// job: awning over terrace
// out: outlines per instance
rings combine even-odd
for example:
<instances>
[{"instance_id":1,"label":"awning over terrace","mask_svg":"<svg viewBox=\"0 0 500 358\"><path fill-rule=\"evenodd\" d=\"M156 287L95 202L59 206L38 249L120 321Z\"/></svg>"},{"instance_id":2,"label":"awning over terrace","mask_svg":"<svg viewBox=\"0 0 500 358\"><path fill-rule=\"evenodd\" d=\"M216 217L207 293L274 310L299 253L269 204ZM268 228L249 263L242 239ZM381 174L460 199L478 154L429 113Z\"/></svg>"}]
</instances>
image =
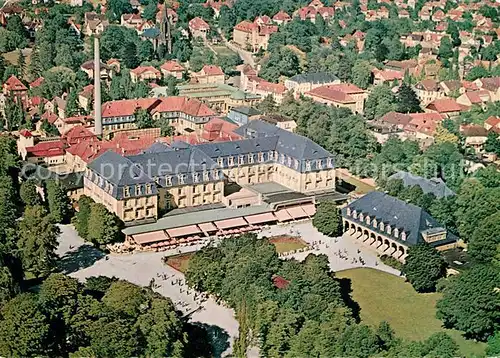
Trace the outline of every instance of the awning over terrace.
<instances>
[{"instance_id":1,"label":"awning over terrace","mask_svg":"<svg viewBox=\"0 0 500 358\"><path fill-rule=\"evenodd\" d=\"M190 226L185 226L177 228L175 228L167 230L168 235L171 237L178 237L190 235L200 233L201 231L198 227L197 225L188 225Z\"/></svg>"},{"instance_id":2,"label":"awning over terrace","mask_svg":"<svg viewBox=\"0 0 500 358\"><path fill-rule=\"evenodd\" d=\"M272 222L277 220L275 216L271 213L265 213L261 214L253 215L249 216L245 216L245 220L250 224L258 224L263 223Z\"/></svg>"},{"instance_id":3,"label":"awning over terrace","mask_svg":"<svg viewBox=\"0 0 500 358\"><path fill-rule=\"evenodd\" d=\"M229 219L225 220L215 221L215 225L216 225L218 229L223 229L234 228L248 225L246 221L241 217L237 218Z\"/></svg>"}]
</instances>

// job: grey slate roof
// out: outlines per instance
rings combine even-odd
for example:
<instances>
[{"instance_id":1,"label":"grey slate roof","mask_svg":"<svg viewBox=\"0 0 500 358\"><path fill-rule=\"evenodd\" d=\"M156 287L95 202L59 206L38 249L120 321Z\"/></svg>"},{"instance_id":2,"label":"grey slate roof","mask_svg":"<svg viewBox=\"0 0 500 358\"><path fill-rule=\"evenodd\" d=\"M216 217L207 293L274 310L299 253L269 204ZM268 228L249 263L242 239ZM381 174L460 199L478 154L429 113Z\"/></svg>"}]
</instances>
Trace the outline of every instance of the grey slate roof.
<instances>
[{"instance_id":1,"label":"grey slate roof","mask_svg":"<svg viewBox=\"0 0 500 358\"><path fill-rule=\"evenodd\" d=\"M346 207L342 209L342 215L347 218L356 221L353 217L346 214L349 207L352 213L355 209L358 214L362 212L364 216L369 215L372 221L375 217L379 223L383 222L390 225L393 229L398 228L400 232L404 231L406 234L406 240L397 239L400 243L411 246L423 241L421 233L422 231L444 227L439 223L429 214L420 207L408 203L382 192L374 191L367 194L361 198L351 203ZM454 241L456 238L448 233L447 240ZM377 231L381 231L372 227L371 229Z\"/></svg>"},{"instance_id":2,"label":"grey slate roof","mask_svg":"<svg viewBox=\"0 0 500 358\"><path fill-rule=\"evenodd\" d=\"M163 152L172 151L173 149L167 145L163 143L159 142L154 142L150 147L143 151L143 153L159 153Z\"/></svg>"},{"instance_id":3,"label":"grey slate roof","mask_svg":"<svg viewBox=\"0 0 500 358\"><path fill-rule=\"evenodd\" d=\"M252 116L261 114L261 112L257 110L252 107L236 107L231 109L231 111L232 111L247 115L248 116Z\"/></svg>"},{"instance_id":4,"label":"grey slate roof","mask_svg":"<svg viewBox=\"0 0 500 358\"><path fill-rule=\"evenodd\" d=\"M398 179L402 180L405 187L410 187L416 185L420 187L425 194L430 193L434 194L437 198L441 198L456 195L453 191L447 187L445 183L439 178L428 179L418 176L412 174L404 171L400 171L389 177L389 180Z\"/></svg>"},{"instance_id":5,"label":"grey slate roof","mask_svg":"<svg viewBox=\"0 0 500 358\"><path fill-rule=\"evenodd\" d=\"M337 81L340 81L338 77L332 74L327 73L323 72L319 72L315 73L308 73L298 74L290 78L289 80L294 82L301 83L315 83L313 84L329 83Z\"/></svg>"}]
</instances>

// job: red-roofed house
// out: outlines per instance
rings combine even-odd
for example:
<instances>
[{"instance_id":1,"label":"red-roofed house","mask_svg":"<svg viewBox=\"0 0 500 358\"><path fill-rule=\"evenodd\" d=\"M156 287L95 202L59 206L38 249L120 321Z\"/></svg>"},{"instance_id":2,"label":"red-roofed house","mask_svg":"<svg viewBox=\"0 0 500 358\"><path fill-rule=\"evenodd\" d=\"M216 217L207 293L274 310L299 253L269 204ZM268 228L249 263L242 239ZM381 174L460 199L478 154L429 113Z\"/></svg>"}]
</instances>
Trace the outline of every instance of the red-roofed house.
<instances>
[{"instance_id":1,"label":"red-roofed house","mask_svg":"<svg viewBox=\"0 0 500 358\"><path fill-rule=\"evenodd\" d=\"M274 15L272 19L274 23L275 23L278 25L286 24L292 20L290 16L285 12L282 10L281 10L276 14Z\"/></svg>"},{"instance_id":2,"label":"red-roofed house","mask_svg":"<svg viewBox=\"0 0 500 358\"><path fill-rule=\"evenodd\" d=\"M42 141L30 147L26 147L24 152L20 153L23 160L27 161L31 163L39 164L44 163L48 165L56 165L63 164L65 160L65 140L58 140L56 141Z\"/></svg>"},{"instance_id":3,"label":"red-roofed house","mask_svg":"<svg viewBox=\"0 0 500 358\"><path fill-rule=\"evenodd\" d=\"M442 98L433 101L426 106L425 109L426 112L436 112L441 114L449 118L458 116L461 112L466 111L470 108L469 107L459 104L453 99L449 98Z\"/></svg>"},{"instance_id":4,"label":"red-roofed house","mask_svg":"<svg viewBox=\"0 0 500 358\"><path fill-rule=\"evenodd\" d=\"M445 92L441 85L436 81L431 79L427 79L419 82L413 87L422 104L425 105L437 99L445 97Z\"/></svg>"},{"instance_id":5,"label":"red-roofed house","mask_svg":"<svg viewBox=\"0 0 500 358\"><path fill-rule=\"evenodd\" d=\"M465 145L468 147L473 148L476 153L484 153L484 145L486 142L488 134L488 130L482 126L474 124L470 124L468 125L460 125L460 132L465 139Z\"/></svg>"},{"instance_id":6,"label":"red-roofed house","mask_svg":"<svg viewBox=\"0 0 500 358\"><path fill-rule=\"evenodd\" d=\"M133 129L136 127L135 122L135 112L139 109L143 109L149 112L161 102L160 99L152 98L145 98L141 99L134 99L113 101L107 102L102 105L102 110L103 130Z\"/></svg>"},{"instance_id":7,"label":"red-roofed house","mask_svg":"<svg viewBox=\"0 0 500 358\"><path fill-rule=\"evenodd\" d=\"M206 36L210 29L210 27L203 19L199 17L192 18L189 22L188 26L191 33L194 38L200 37L202 38L206 38Z\"/></svg>"},{"instance_id":8,"label":"red-roofed house","mask_svg":"<svg viewBox=\"0 0 500 358\"><path fill-rule=\"evenodd\" d=\"M97 140L96 135L82 125L76 125L63 134L62 138L66 140L66 142L69 146L74 145L80 143L84 141L90 141Z\"/></svg>"},{"instance_id":9,"label":"red-roofed house","mask_svg":"<svg viewBox=\"0 0 500 358\"><path fill-rule=\"evenodd\" d=\"M85 86L82 90L78 95L78 97L79 105L84 109L88 111L90 110L90 105L92 101L93 96L94 88L93 84L88 84L90 85Z\"/></svg>"},{"instance_id":10,"label":"red-roofed house","mask_svg":"<svg viewBox=\"0 0 500 358\"><path fill-rule=\"evenodd\" d=\"M177 132L182 134L194 132L201 133L204 124L208 122L216 113L205 104L197 99L195 99L184 97L171 96L166 98L161 98L159 103L152 109L151 113L154 119L166 118L170 120L170 124L175 128Z\"/></svg>"},{"instance_id":11,"label":"red-roofed house","mask_svg":"<svg viewBox=\"0 0 500 358\"><path fill-rule=\"evenodd\" d=\"M131 70L130 73L131 79L133 83L137 83L139 81L151 81L160 80L161 78L161 72L152 66L140 66L136 68Z\"/></svg>"},{"instance_id":12,"label":"red-roofed house","mask_svg":"<svg viewBox=\"0 0 500 358\"><path fill-rule=\"evenodd\" d=\"M16 76L12 75L3 84L3 94L7 97L12 97L16 102L19 101L24 105L26 105L27 99L27 93L28 89Z\"/></svg>"},{"instance_id":13,"label":"red-roofed house","mask_svg":"<svg viewBox=\"0 0 500 358\"><path fill-rule=\"evenodd\" d=\"M499 101L500 99L500 77L493 77L491 78L481 78L476 80L475 82L478 87L482 89L486 90L490 92L490 96L492 101Z\"/></svg>"},{"instance_id":14,"label":"red-roofed house","mask_svg":"<svg viewBox=\"0 0 500 358\"><path fill-rule=\"evenodd\" d=\"M174 60L172 60L165 62L160 68L164 78L165 77L172 76L179 80L182 79L185 68L178 63L178 62Z\"/></svg>"},{"instance_id":15,"label":"red-roofed house","mask_svg":"<svg viewBox=\"0 0 500 358\"><path fill-rule=\"evenodd\" d=\"M354 113L363 113L364 107L364 102L367 97L367 93L355 85L347 83L341 83L343 84L321 86L305 93L305 96L311 98L315 101L321 103L337 107L342 107L349 108Z\"/></svg>"},{"instance_id":16,"label":"red-roofed house","mask_svg":"<svg viewBox=\"0 0 500 358\"><path fill-rule=\"evenodd\" d=\"M273 275L272 280L274 286L278 289L286 289L289 285L290 283L291 282L282 277L277 275Z\"/></svg>"},{"instance_id":17,"label":"red-roofed house","mask_svg":"<svg viewBox=\"0 0 500 358\"><path fill-rule=\"evenodd\" d=\"M380 84L387 83L391 84L396 80L397 82L401 82L404 76L404 72L395 70L385 69L381 70L374 68L372 71L374 81L374 85L378 85Z\"/></svg>"},{"instance_id":18,"label":"red-roofed house","mask_svg":"<svg viewBox=\"0 0 500 358\"><path fill-rule=\"evenodd\" d=\"M262 49L266 50L268 45L269 39L272 33L278 32L278 27L273 25L259 25L245 20L236 25L233 30L233 39L234 43L243 49L254 52L260 51L258 50L262 48Z\"/></svg>"},{"instance_id":19,"label":"red-roofed house","mask_svg":"<svg viewBox=\"0 0 500 358\"><path fill-rule=\"evenodd\" d=\"M488 102L491 102L490 92L486 90L481 90L477 91L468 91L459 96L456 100L457 103L466 106L470 107L474 105L477 105L485 108Z\"/></svg>"},{"instance_id":20,"label":"red-roofed house","mask_svg":"<svg viewBox=\"0 0 500 358\"><path fill-rule=\"evenodd\" d=\"M413 114L408 114L411 118L410 122L405 126L404 130L413 138L421 140L432 139L438 124L442 122L446 117L438 113L411 113Z\"/></svg>"},{"instance_id":21,"label":"red-roofed house","mask_svg":"<svg viewBox=\"0 0 500 358\"><path fill-rule=\"evenodd\" d=\"M240 126L219 118L212 118L209 122L205 124L203 129L202 138L206 141L210 142L214 141L216 142L238 140L242 137L233 132Z\"/></svg>"},{"instance_id":22,"label":"red-roofed house","mask_svg":"<svg viewBox=\"0 0 500 358\"><path fill-rule=\"evenodd\" d=\"M496 116L490 116L484 123L484 128L489 131L492 131L496 133L500 134L500 117Z\"/></svg>"},{"instance_id":23,"label":"red-roofed house","mask_svg":"<svg viewBox=\"0 0 500 358\"><path fill-rule=\"evenodd\" d=\"M223 70L219 66L213 65L204 65L200 72L196 72L192 73L192 78L197 82L201 84L224 84L225 78Z\"/></svg>"},{"instance_id":24,"label":"red-roofed house","mask_svg":"<svg viewBox=\"0 0 500 358\"><path fill-rule=\"evenodd\" d=\"M29 84L29 88L32 89L39 87L44 81L44 77L40 77L30 83Z\"/></svg>"}]
</instances>

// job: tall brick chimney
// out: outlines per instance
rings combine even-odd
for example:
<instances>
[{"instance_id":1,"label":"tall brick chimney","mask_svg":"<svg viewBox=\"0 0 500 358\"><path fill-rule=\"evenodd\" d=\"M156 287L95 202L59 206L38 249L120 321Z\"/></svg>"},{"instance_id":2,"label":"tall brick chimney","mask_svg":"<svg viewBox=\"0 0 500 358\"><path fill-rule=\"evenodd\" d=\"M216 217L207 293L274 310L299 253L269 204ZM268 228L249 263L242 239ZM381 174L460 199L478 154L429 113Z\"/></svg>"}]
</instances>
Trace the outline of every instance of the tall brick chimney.
<instances>
[{"instance_id":1,"label":"tall brick chimney","mask_svg":"<svg viewBox=\"0 0 500 358\"><path fill-rule=\"evenodd\" d=\"M94 132L97 136L102 136L103 128L102 130L101 97L101 89L100 66L100 57L99 40L99 36L96 32L94 35L94 121L95 125Z\"/></svg>"}]
</instances>

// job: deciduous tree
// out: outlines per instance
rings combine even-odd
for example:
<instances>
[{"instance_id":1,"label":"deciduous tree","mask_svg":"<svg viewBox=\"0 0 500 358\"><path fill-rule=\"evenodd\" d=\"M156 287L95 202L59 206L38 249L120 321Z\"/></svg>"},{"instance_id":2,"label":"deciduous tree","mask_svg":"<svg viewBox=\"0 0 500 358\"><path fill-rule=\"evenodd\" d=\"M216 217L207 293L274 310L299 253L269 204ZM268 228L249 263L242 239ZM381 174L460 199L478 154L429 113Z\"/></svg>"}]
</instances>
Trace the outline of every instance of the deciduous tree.
<instances>
[{"instance_id":1,"label":"deciduous tree","mask_svg":"<svg viewBox=\"0 0 500 358\"><path fill-rule=\"evenodd\" d=\"M337 207L334 202L322 202L317 206L317 211L313 219L313 224L317 230L324 234L328 236L335 237L341 236L342 232L342 221L340 211Z\"/></svg>"},{"instance_id":2,"label":"deciduous tree","mask_svg":"<svg viewBox=\"0 0 500 358\"><path fill-rule=\"evenodd\" d=\"M437 250L431 246L425 243L423 243L410 247L404 264L402 270L408 280L417 292L430 292L435 290L437 280L445 276L446 272L446 265L443 258Z\"/></svg>"}]
</instances>

